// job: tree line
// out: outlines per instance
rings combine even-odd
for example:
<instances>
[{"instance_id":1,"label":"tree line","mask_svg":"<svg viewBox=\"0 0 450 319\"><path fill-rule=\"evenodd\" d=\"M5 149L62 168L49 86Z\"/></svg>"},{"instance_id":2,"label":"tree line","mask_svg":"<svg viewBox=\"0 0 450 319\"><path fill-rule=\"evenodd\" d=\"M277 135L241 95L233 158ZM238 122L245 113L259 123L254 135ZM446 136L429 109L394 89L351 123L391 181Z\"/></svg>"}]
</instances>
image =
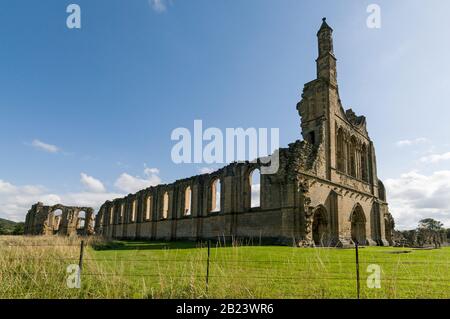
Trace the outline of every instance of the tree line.
<instances>
[{"instance_id":1,"label":"tree line","mask_svg":"<svg viewBox=\"0 0 450 319\"><path fill-rule=\"evenodd\" d=\"M437 248L442 246L442 245L450 242L450 228L446 229L442 222L435 220L431 218L426 218L421 220L420 220L417 228L412 230L399 231L395 231L394 236L394 240L397 246L421 247L433 247Z\"/></svg>"},{"instance_id":2,"label":"tree line","mask_svg":"<svg viewBox=\"0 0 450 319\"><path fill-rule=\"evenodd\" d=\"M22 222L17 223L9 220L3 219L0 218L0 235L23 235L24 233L24 223Z\"/></svg>"}]
</instances>

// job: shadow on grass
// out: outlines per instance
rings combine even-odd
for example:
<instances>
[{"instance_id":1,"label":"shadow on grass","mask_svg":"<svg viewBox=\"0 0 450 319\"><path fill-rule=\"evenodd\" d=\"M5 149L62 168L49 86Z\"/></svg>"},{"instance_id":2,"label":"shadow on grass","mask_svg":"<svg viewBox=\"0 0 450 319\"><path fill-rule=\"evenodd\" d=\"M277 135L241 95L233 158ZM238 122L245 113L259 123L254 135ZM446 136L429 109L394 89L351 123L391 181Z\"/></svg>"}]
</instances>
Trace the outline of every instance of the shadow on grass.
<instances>
[{"instance_id":1,"label":"shadow on grass","mask_svg":"<svg viewBox=\"0 0 450 319\"><path fill-rule=\"evenodd\" d=\"M206 243L186 242L163 242L141 241L113 241L109 242L101 243L91 246L96 250L100 251L101 250L157 250L180 249L188 249L206 247Z\"/></svg>"},{"instance_id":2,"label":"shadow on grass","mask_svg":"<svg viewBox=\"0 0 450 319\"><path fill-rule=\"evenodd\" d=\"M393 251L385 252L388 254L407 254L413 252L410 250L401 250L399 251Z\"/></svg>"}]
</instances>

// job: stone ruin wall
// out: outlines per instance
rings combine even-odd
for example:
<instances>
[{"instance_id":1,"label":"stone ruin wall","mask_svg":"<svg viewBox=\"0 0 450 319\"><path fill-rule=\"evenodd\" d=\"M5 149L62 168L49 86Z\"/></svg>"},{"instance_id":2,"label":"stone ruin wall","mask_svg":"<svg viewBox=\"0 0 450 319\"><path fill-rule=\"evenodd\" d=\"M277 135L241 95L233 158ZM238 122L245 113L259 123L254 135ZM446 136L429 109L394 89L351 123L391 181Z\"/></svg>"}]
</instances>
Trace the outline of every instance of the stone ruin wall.
<instances>
[{"instance_id":1,"label":"stone ruin wall","mask_svg":"<svg viewBox=\"0 0 450 319\"><path fill-rule=\"evenodd\" d=\"M46 206L40 202L32 206L33 207L27 213L25 222L24 231L24 235L65 235L69 236L74 235L93 235L95 218L93 208L87 207L82 207L66 206L59 204L51 206ZM60 215L56 214L57 211L61 211ZM81 216L84 212L84 217Z\"/></svg>"},{"instance_id":2,"label":"stone ruin wall","mask_svg":"<svg viewBox=\"0 0 450 319\"><path fill-rule=\"evenodd\" d=\"M300 220L296 225L291 222L298 212L298 194L295 181L289 179L284 168L280 168L277 174L270 175L260 174L260 207L251 207L251 175L256 170L261 171L262 162L257 163L245 162L233 163L213 173L200 175L180 180L173 183L151 187L134 194L107 202L101 207L96 218L96 232L110 238L181 240L196 240L210 238L228 240L235 238L253 238L253 240L269 240L273 242L283 242L297 240L302 236ZM215 184L220 182L220 208L214 211ZM280 157L280 166L287 166L287 158ZM285 148L282 152L288 152Z\"/></svg>"},{"instance_id":3,"label":"stone ruin wall","mask_svg":"<svg viewBox=\"0 0 450 319\"><path fill-rule=\"evenodd\" d=\"M321 145L312 145L307 141L298 141L278 151L280 167L276 174L260 175L260 207L251 207L251 174L262 166L261 162L253 163L247 162L233 163L213 173L200 175L145 189L125 197L105 202L95 217L92 208L70 207L60 205L48 206L38 203L28 213L24 232L29 235L90 235L97 234L107 238L163 240L191 240L214 239L225 240L242 239L292 245L307 246L319 245L344 247L353 244L354 211L361 211L364 234L364 245L392 245L392 234L394 223L384 198L384 188L380 181L381 197L375 196L361 188L337 184L318 176L324 169L325 162L322 157ZM215 181L220 181L220 210L213 211ZM81 210L86 212L85 227L79 228ZM60 217L53 215L58 208L63 212ZM317 218L324 223L317 225ZM191 196L186 191L189 187ZM190 209L186 212L187 204Z\"/></svg>"},{"instance_id":4,"label":"stone ruin wall","mask_svg":"<svg viewBox=\"0 0 450 319\"><path fill-rule=\"evenodd\" d=\"M313 145L306 141L298 141L278 151L280 167L276 174L260 176L260 207L251 207L251 187L250 176L255 169L261 169L261 163L233 163L213 173L196 176L168 184L151 187L134 194L107 202L101 207L96 219L96 232L108 238L164 240L192 240L213 239L226 240L241 239L302 246L334 246L345 247L353 244L357 235L361 245L392 245L393 219L389 212L385 199L366 190L364 183L356 181L352 187L335 183L319 176L325 169L326 162L324 158L323 145ZM220 198L221 206L219 211L212 211L213 185L216 180L220 180L221 186ZM186 215L186 191L189 187L191 191L191 213ZM167 208L164 204L164 197L168 197Z\"/></svg>"}]
</instances>

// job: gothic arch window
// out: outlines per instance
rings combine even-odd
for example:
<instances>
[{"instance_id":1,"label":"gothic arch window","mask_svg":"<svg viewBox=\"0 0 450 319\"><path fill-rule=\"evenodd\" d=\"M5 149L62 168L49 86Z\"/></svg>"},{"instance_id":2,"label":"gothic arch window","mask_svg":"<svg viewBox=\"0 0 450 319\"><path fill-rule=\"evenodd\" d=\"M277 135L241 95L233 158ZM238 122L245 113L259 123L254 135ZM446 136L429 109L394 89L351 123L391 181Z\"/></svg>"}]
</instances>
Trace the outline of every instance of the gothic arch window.
<instances>
[{"instance_id":1,"label":"gothic arch window","mask_svg":"<svg viewBox=\"0 0 450 319\"><path fill-rule=\"evenodd\" d=\"M61 224L62 216L63 213L61 209L57 209L52 212L53 214L53 222L52 224L53 232L56 234L60 229Z\"/></svg>"},{"instance_id":2,"label":"gothic arch window","mask_svg":"<svg viewBox=\"0 0 450 319\"><path fill-rule=\"evenodd\" d=\"M137 201L135 200L132 201L131 214L131 221L132 223L136 222L137 208Z\"/></svg>"},{"instance_id":3,"label":"gothic arch window","mask_svg":"<svg viewBox=\"0 0 450 319\"><path fill-rule=\"evenodd\" d=\"M248 180L250 187L250 207L252 208L256 208L261 206L261 185L260 181L261 179L261 175L260 170L256 168L251 171L249 175Z\"/></svg>"},{"instance_id":4,"label":"gothic arch window","mask_svg":"<svg viewBox=\"0 0 450 319\"><path fill-rule=\"evenodd\" d=\"M168 192L165 192L163 196L162 219L166 219L168 218L169 206L169 196Z\"/></svg>"},{"instance_id":5,"label":"gothic arch window","mask_svg":"<svg viewBox=\"0 0 450 319\"><path fill-rule=\"evenodd\" d=\"M313 217L313 224L312 226L313 238L315 245L320 246L324 246L328 245L328 229L327 212L326 210L322 205L315 210Z\"/></svg>"},{"instance_id":6,"label":"gothic arch window","mask_svg":"<svg viewBox=\"0 0 450 319\"><path fill-rule=\"evenodd\" d=\"M78 214L78 216L76 228L78 230L84 229L85 225L86 216L86 212L84 211L80 211Z\"/></svg>"},{"instance_id":7,"label":"gothic arch window","mask_svg":"<svg viewBox=\"0 0 450 319\"><path fill-rule=\"evenodd\" d=\"M184 206L184 216L190 216L192 213L192 194L191 187L189 186L185 188Z\"/></svg>"},{"instance_id":8,"label":"gothic arch window","mask_svg":"<svg viewBox=\"0 0 450 319\"><path fill-rule=\"evenodd\" d=\"M151 218L153 210L153 198L151 195L147 197L146 204L146 210L145 219L148 220L146 221L151 220Z\"/></svg>"},{"instance_id":9,"label":"gothic arch window","mask_svg":"<svg viewBox=\"0 0 450 319\"><path fill-rule=\"evenodd\" d=\"M357 141L355 137L353 135L350 140L349 151L349 175L356 178L356 159L357 159L356 155Z\"/></svg>"},{"instance_id":10,"label":"gothic arch window","mask_svg":"<svg viewBox=\"0 0 450 319\"><path fill-rule=\"evenodd\" d=\"M345 148L344 134L342 128L339 128L337 132L337 146L336 157L337 167L338 171L345 172L345 153L344 146Z\"/></svg>"},{"instance_id":11,"label":"gothic arch window","mask_svg":"<svg viewBox=\"0 0 450 319\"><path fill-rule=\"evenodd\" d=\"M352 213L350 218L351 224L351 235L352 241L359 244L360 245L365 245L366 243L366 218L364 212L362 208L359 204L357 204L354 209Z\"/></svg>"},{"instance_id":12,"label":"gothic arch window","mask_svg":"<svg viewBox=\"0 0 450 319\"><path fill-rule=\"evenodd\" d=\"M212 181L210 189L211 201L210 212L220 212L221 210L221 183L219 178L216 178Z\"/></svg>"},{"instance_id":13,"label":"gothic arch window","mask_svg":"<svg viewBox=\"0 0 450 319\"><path fill-rule=\"evenodd\" d=\"M371 228L371 237L378 242L381 240L381 224L380 207L378 202L375 202L372 207L371 214L371 218L370 222Z\"/></svg>"},{"instance_id":14,"label":"gothic arch window","mask_svg":"<svg viewBox=\"0 0 450 319\"><path fill-rule=\"evenodd\" d=\"M368 177L368 156L367 149L365 144L363 144L361 151L361 179L364 181L368 182L369 178Z\"/></svg>"},{"instance_id":15,"label":"gothic arch window","mask_svg":"<svg viewBox=\"0 0 450 319\"><path fill-rule=\"evenodd\" d=\"M121 203L120 208L120 224L123 224L124 220L124 215L125 207L124 203Z\"/></svg>"},{"instance_id":16,"label":"gothic arch window","mask_svg":"<svg viewBox=\"0 0 450 319\"><path fill-rule=\"evenodd\" d=\"M308 133L308 141L311 143L309 144L315 145L316 143L316 136L315 131L310 131L312 132Z\"/></svg>"},{"instance_id":17,"label":"gothic arch window","mask_svg":"<svg viewBox=\"0 0 450 319\"><path fill-rule=\"evenodd\" d=\"M112 206L110 207L109 218L110 216L109 224L112 225L114 224L114 206Z\"/></svg>"},{"instance_id":18,"label":"gothic arch window","mask_svg":"<svg viewBox=\"0 0 450 319\"><path fill-rule=\"evenodd\" d=\"M345 140L345 148L346 156L346 161L345 166L346 164L346 170L347 174L350 174L350 170L351 170L350 166L350 162L351 146L350 141L348 135Z\"/></svg>"}]
</instances>

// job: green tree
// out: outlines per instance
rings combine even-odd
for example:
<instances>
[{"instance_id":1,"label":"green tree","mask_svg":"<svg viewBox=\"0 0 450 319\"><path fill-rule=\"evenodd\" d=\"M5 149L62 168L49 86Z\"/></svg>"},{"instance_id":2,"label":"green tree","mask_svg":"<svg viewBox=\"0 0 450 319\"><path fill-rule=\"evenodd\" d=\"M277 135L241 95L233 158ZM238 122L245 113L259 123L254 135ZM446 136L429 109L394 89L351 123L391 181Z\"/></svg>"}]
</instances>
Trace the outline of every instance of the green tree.
<instances>
[{"instance_id":1,"label":"green tree","mask_svg":"<svg viewBox=\"0 0 450 319\"><path fill-rule=\"evenodd\" d=\"M435 220L431 218L427 218L419 221L419 225L417 231L418 232L417 237L417 241L420 246L422 246L427 243L434 244L436 248L441 246L442 238L441 234L444 229L443 227L443 223L439 221Z\"/></svg>"},{"instance_id":2,"label":"green tree","mask_svg":"<svg viewBox=\"0 0 450 319\"><path fill-rule=\"evenodd\" d=\"M439 221L435 220L431 218L427 218L419 221L419 229L421 228L426 229L432 231L441 231L443 227L443 223Z\"/></svg>"},{"instance_id":3,"label":"green tree","mask_svg":"<svg viewBox=\"0 0 450 319\"><path fill-rule=\"evenodd\" d=\"M6 235L7 233L6 229L5 228L1 223L0 226L0 235Z\"/></svg>"},{"instance_id":4,"label":"green tree","mask_svg":"<svg viewBox=\"0 0 450 319\"><path fill-rule=\"evenodd\" d=\"M12 233L14 235L23 235L24 233L24 223L17 223Z\"/></svg>"}]
</instances>

